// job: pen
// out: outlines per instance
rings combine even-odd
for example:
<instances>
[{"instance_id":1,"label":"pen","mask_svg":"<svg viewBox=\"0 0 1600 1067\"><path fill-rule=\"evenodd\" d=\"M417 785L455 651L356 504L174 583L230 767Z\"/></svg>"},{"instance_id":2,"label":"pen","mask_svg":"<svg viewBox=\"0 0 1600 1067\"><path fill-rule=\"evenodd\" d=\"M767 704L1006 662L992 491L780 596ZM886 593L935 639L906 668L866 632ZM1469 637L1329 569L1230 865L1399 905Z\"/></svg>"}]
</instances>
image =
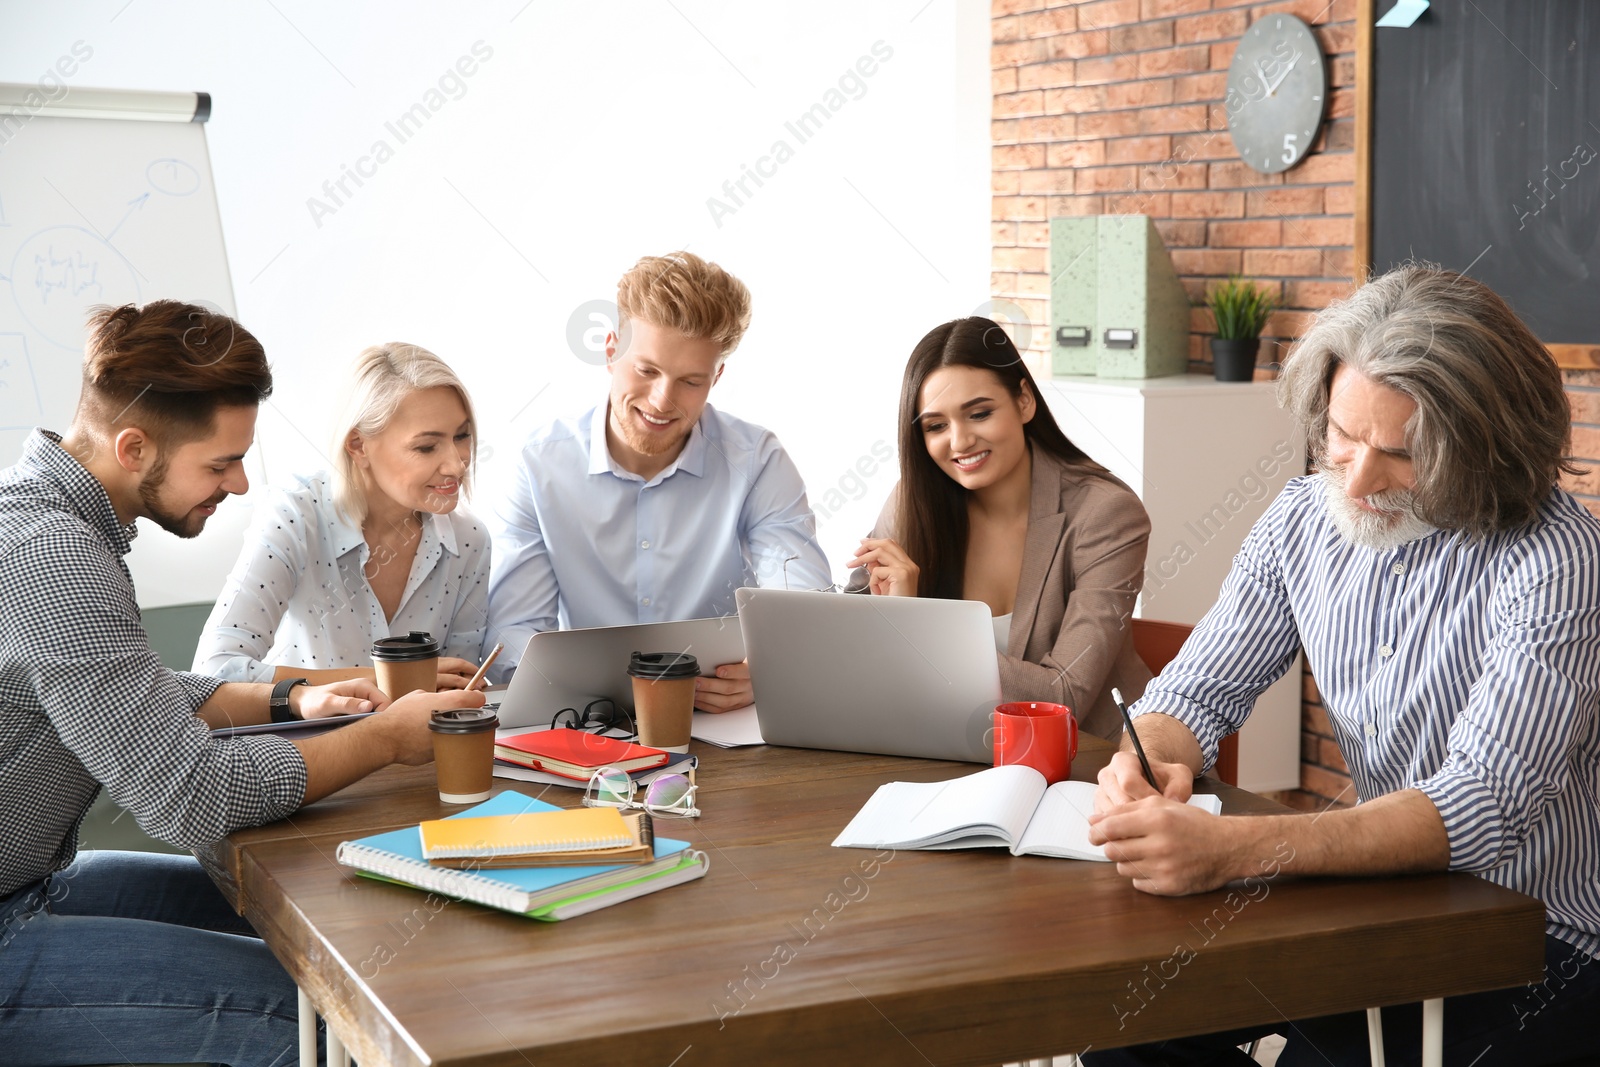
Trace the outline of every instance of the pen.
<instances>
[{"instance_id":1,"label":"pen","mask_svg":"<svg viewBox=\"0 0 1600 1067\"><path fill-rule=\"evenodd\" d=\"M494 662L503 649L503 644L497 644L483 663L478 669L465 688L470 691L477 687L483 680L487 671Z\"/></svg>"},{"instance_id":2,"label":"pen","mask_svg":"<svg viewBox=\"0 0 1600 1067\"><path fill-rule=\"evenodd\" d=\"M1142 766L1144 775L1151 786L1160 792L1155 780L1151 766L1136 732L1130 715L1119 689L1113 687L1112 692L1113 698L1123 717L1128 734Z\"/></svg>"}]
</instances>

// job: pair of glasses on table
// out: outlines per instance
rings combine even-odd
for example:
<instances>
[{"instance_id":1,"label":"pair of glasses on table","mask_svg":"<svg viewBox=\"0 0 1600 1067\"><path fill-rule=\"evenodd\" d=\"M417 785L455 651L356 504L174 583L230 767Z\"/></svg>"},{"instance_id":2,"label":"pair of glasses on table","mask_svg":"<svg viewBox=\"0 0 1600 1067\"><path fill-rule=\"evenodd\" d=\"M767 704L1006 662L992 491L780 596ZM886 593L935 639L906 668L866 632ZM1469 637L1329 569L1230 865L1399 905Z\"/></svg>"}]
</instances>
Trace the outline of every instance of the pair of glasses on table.
<instances>
[{"instance_id":1,"label":"pair of glasses on table","mask_svg":"<svg viewBox=\"0 0 1600 1067\"><path fill-rule=\"evenodd\" d=\"M622 730L630 737L635 736L637 731L630 715L608 698L599 698L586 704L581 712L574 708L562 708L551 719L551 729L578 729L594 733L605 733L612 730Z\"/></svg>"},{"instance_id":2,"label":"pair of glasses on table","mask_svg":"<svg viewBox=\"0 0 1600 1067\"><path fill-rule=\"evenodd\" d=\"M697 818L702 812L693 804L697 787L691 774L670 773L659 775L640 791L640 787L627 772L614 767L607 766L596 769L590 779L583 801L585 807L608 807L622 809L642 809L653 817L676 818Z\"/></svg>"}]
</instances>

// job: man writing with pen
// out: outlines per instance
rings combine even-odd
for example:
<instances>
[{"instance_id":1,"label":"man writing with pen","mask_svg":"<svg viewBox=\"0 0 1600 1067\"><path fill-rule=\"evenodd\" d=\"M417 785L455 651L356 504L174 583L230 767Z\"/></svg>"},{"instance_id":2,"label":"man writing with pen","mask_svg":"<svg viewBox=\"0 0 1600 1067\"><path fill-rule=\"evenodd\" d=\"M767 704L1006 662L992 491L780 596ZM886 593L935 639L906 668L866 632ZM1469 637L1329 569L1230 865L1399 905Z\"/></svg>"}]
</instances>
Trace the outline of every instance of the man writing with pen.
<instances>
[{"instance_id":1,"label":"man writing with pen","mask_svg":"<svg viewBox=\"0 0 1600 1067\"><path fill-rule=\"evenodd\" d=\"M1444 1062L1482 1066L1576 1062L1593 1051L1592 1018L1600 997L1600 902L1594 858L1600 846L1600 523L1559 486L1571 418L1559 371L1534 335L1492 291L1467 277L1410 266L1376 279L1321 314L1286 361L1280 391L1304 429L1317 473L1291 482L1246 538L1218 600L1179 655L1132 709L1154 786L1129 745L1101 773L1092 836L1137 890L1168 896L1204 892L1252 874L1285 843L1294 851L1284 869L1299 875L1384 875L1447 870L1472 872L1545 902L1547 983L1560 995L1531 1001L1525 988L1447 999ZM1243 726L1257 698L1304 650L1360 803L1320 815L1220 818L1183 805L1194 779L1215 761L1219 740ZM1368 1062L1365 1016L1357 1013L1285 1023L1281 1065ZM1277 1028L1263 1027L1085 1056L1087 1064L1249 1064L1235 1046ZM1389 1063L1417 1062L1420 1044L1415 1007L1384 1010Z\"/></svg>"}]
</instances>

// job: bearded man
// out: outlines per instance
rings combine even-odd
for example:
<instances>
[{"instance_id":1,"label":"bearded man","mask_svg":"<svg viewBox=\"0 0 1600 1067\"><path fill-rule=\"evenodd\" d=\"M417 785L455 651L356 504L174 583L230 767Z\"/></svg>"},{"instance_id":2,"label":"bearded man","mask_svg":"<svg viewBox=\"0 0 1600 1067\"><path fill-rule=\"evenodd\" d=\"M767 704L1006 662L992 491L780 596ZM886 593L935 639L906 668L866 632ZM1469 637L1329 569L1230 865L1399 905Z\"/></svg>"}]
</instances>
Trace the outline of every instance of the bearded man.
<instances>
[{"instance_id":1,"label":"bearded man","mask_svg":"<svg viewBox=\"0 0 1600 1067\"><path fill-rule=\"evenodd\" d=\"M1492 290L1459 274L1412 266L1381 276L1321 314L1285 362L1280 394L1303 428L1318 472L1291 482L1247 536L1214 607L1133 710L1157 785L1147 784L1136 756L1121 751L1102 772L1092 835L1137 890L1167 895L1205 892L1254 873L1286 843L1294 856L1283 868L1295 875L1389 875L1447 870L1469 872L1542 900L1546 913L1546 989L1512 989L1445 1000L1445 1062L1476 1065L1593 1062L1593 1017L1600 1001L1600 886L1594 875L1600 844L1600 523L1557 483L1567 464L1570 411L1559 370L1534 335ZM1216 817L1184 805L1194 778L1214 763L1220 738L1241 728L1259 696L1304 650L1359 802L1350 810L1253 818ZM1090 1055L1086 1063L1248 1064L1239 1043L1280 1028L1289 1040L1278 1064L1367 1063L1366 1017L1356 1013ZM1417 1063L1420 1011L1413 1004L1407 1017L1385 1008L1388 1063Z\"/></svg>"}]
</instances>

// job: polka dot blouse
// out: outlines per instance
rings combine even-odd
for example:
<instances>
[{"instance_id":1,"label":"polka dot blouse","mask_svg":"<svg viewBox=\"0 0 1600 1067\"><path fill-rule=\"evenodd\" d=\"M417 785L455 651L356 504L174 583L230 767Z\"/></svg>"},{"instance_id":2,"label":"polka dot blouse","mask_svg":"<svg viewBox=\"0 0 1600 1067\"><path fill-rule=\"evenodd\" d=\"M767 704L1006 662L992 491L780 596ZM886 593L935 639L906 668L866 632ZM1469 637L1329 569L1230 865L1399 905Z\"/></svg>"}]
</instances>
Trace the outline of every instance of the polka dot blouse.
<instances>
[{"instance_id":1,"label":"polka dot blouse","mask_svg":"<svg viewBox=\"0 0 1600 1067\"><path fill-rule=\"evenodd\" d=\"M369 646L376 639L417 630L445 638L443 655L478 661L485 625L485 597L490 565L490 542L478 521L458 508L453 514L425 516L418 545L398 610L392 620L387 619L365 576L384 561L372 558L361 530L337 513L329 475L302 476L259 506L254 529L207 622L195 656L194 670L230 681L271 682L275 665L322 669L370 666Z\"/></svg>"}]
</instances>

